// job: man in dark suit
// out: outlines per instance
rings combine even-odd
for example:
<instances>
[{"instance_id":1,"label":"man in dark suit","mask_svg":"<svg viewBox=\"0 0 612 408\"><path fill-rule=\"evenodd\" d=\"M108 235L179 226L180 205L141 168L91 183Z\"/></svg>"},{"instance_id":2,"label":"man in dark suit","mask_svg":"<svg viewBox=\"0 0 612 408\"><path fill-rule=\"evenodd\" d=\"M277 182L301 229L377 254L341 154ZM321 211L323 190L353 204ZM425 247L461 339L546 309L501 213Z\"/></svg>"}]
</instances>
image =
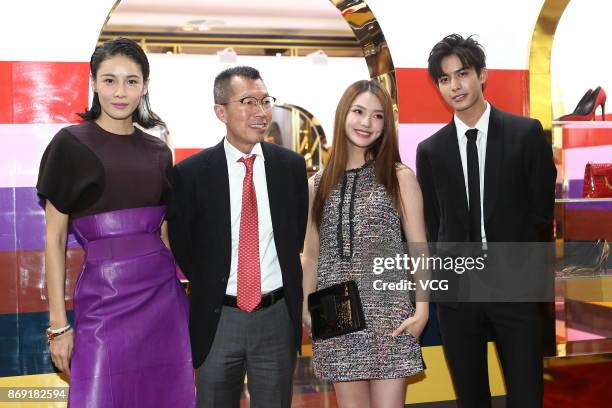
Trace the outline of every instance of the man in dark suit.
<instances>
[{"instance_id":1,"label":"man in dark suit","mask_svg":"<svg viewBox=\"0 0 612 408\"><path fill-rule=\"evenodd\" d=\"M191 303L190 330L194 365L196 369L197 406L215 408L238 407L246 373L253 407L291 407L292 376L301 339L302 275L300 253L305 234L308 206L307 176L303 157L280 146L263 142L266 130L271 121L274 98L270 96L258 71L250 67L234 67L219 73L214 82L215 114L226 126L226 137L218 144L183 161L173 169L174 200L169 221L169 233L171 246L180 267L191 282Z\"/></svg>"},{"instance_id":2,"label":"man in dark suit","mask_svg":"<svg viewBox=\"0 0 612 408\"><path fill-rule=\"evenodd\" d=\"M485 250L499 242L509 243L542 241L551 235L556 172L552 157L552 149L545 139L541 124L537 120L516 116L496 109L483 98L483 90L487 77L484 50L474 39L454 34L446 37L434 46L429 57L429 73L444 100L454 111L454 120L417 146L417 174L423 194L425 216L429 242L474 242ZM538 304L521 302L459 302L438 304L438 316L444 349L456 390L458 406L464 408L491 407L487 365L487 340L492 333L498 349L507 388L507 407L512 408L541 407L543 394L543 354L541 316ZM486 274L495 274L494 268L488 268Z\"/></svg>"}]
</instances>

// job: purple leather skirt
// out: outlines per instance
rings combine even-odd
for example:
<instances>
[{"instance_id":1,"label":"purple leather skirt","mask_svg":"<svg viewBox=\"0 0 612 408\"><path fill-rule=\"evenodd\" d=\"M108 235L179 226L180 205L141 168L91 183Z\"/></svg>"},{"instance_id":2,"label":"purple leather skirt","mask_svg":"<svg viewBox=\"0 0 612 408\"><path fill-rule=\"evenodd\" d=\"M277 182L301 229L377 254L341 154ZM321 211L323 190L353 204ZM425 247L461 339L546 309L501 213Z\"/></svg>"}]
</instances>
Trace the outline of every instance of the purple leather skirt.
<instances>
[{"instance_id":1,"label":"purple leather skirt","mask_svg":"<svg viewBox=\"0 0 612 408\"><path fill-rule=\"evenodd\" d=\"M188 300L176 276L174 257L159 238L159 230L165 214L165 206L126 209L77 218L72 221L72 226L85 248L85 260L75 288L74 305L75 342L71 365L69 406L73 408L165 407L178 408L195 406L195 393L188 327Z\"/></svg>"}]
</instances>

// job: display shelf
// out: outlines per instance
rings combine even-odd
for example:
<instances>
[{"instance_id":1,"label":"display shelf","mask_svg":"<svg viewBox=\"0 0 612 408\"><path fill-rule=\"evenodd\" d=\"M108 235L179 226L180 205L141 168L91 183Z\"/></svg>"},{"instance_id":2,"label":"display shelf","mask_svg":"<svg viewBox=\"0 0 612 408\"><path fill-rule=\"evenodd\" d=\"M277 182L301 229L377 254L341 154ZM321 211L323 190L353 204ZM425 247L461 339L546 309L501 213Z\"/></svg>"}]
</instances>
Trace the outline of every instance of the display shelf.
<instances>
[{"instance_id":1,"label":"display shelf","mask_svg":"<svg viewBox=\"0 0 612 408\"><path fill-rule=\"evenodd\" d=\"M582 198L582 192L585 167L588 162L601 163L612 163L612 121L554 121L552 131L553 150L558 174L557 181L558 187L555 202L555 237L558 260L569 258L582 247L587 249L600 239L612 242L612 198ZM557 276L555 283L556 300L555 304L557 355L564 356L606 353L612 352L612 270L609 258L605 265L590 276Z\"/></svg>"},{"instance_id":2,"label":"display shelf","mask_svg":"<svg viewBox=\"0 0 612 408\"><path fill-rule=\"evenodd\" d=\"M612 127L612 121L608 120L604 121L598 120L596 121L552 121L552 126L573 126L582 127L580 126L589 127Z\"/></svg>"}]
</instances>

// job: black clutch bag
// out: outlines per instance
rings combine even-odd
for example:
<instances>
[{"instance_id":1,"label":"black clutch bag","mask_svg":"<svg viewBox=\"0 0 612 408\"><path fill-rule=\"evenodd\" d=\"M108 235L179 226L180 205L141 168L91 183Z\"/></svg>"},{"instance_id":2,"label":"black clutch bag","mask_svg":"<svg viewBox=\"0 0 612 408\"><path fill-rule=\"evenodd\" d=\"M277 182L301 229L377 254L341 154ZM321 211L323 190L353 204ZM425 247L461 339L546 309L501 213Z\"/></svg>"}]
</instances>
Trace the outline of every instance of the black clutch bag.
<instances>
[{"instance_id":1,"label":"black clutch bag","mask_svg":"<svg viewBox=\"0 0 612 408\"><path fill-rule=\"evenodd\" d=\"M326 339L361 330L366 327L364 313L356 282L352 280L350 280L320 290L312 293L308 297L308 308L311 315L311 328L313 340L319 340Z\"/></svg>"}]
</instances>

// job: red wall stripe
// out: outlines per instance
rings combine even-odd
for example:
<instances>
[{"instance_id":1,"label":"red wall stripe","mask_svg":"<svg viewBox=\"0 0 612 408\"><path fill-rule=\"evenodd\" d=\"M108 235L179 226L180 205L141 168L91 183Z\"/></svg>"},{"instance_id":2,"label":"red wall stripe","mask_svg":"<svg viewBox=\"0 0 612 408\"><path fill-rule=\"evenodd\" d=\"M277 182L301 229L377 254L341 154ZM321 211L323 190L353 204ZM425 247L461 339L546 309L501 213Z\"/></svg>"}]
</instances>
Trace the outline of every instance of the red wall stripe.
<instances>
[{"instance_id":1,"label":"red wall stripe","mask_svg":"<svg viewBox=\"0 0 612 408\"><path fill-rule=\"evenodd\" d=\"M612 211L573 209L566 209L564 219L565 223L564 238L567 240L577 240L592 241L595 239L605 239L610 242L612 239L612 229L609 228L612 223Z\"/></svg>"},{"instance_id":2,"label":"red wall stripe","mask_svg":"<svg viewBox=\"0 0 612 408\"><path fill-rule=\"evenodd\" d=\"M563 127L563 148L569 148L586 147L599 146L612 145L612 127Z\"/></svg>"},{"instance_id":3,"label":"red wall stripe","mask_svg":"<svg viewBox=\"0 0 612 408\"><path fill-rule=\"evenodd\" d=\"M12 69L12 63L0 62L0 123L13 123L13 112L12 108L13 104L13 92Z\"/></svg>"},{"instance_id":4,"label":"red wall stripe","mask_svg":"<svg viewBox=\"0 0 612 408\"><path fill-rule=\"evenodd\" d=\"M0 251L0 270L4 271L0 275L0 286L4 291L0 299L0 314L24 313L49 311L46 296L44 269L44 250L24 250L22 251ZM72 309L72 299L77 278L79 276L84 254L82 248L68 248L66 259L67 272L66 297L70 300L66 303L68 310Z\"/></svg>"},{"instance_id":5,"label":"red wall stripe","mask_svg":"<svg viewBox=\"0 0 612 408\"><path fill-rule=\"evenodd\" d=\"M18 286L19 270L16 252L10 251L0 251L0 287L2 291L2 295L0 297L0 314L12 313L16 313L18 308L17 304L18 300Z\"/></svg>"},{"instance_id":6,"label":"red wall stripe","mask_svg":"<svg viewBox=\"0 0 612 408\"><path fill-rule=\"evenodd\" d=\"M447 107L429 76L426 68L396 68L396 74L398 91L399 119L400 123L446 123L452 118L452 111ZM485 89L485 98L499 109L521 115L527 115L529 110L529 83L527 70L496 70L490 69L487 83Z\"/></svg>"},{"instance_id":7,"label":"red wall stripe","mask_svg":"<svg viewBox=\"0 0 612 408\"><path fill-rule=\"evenodd\" d=\"M183 160L203 150L202 148L175 148L174 150L175 160L175 164L179 163Z\"/></svg>"},{"instance_id":8,"label":"red wall stripe","mask_svg":"<svg viewBox=\"0 0 612 408\"><path fill-rule=\"evenodd\" d=\"M5 62L0 62L0 123L28 124L39 123L73 123L79 120L75 113L83 110L88 106L89 72L89 64L81 62Z\"/></svg>"}]
</instances>

